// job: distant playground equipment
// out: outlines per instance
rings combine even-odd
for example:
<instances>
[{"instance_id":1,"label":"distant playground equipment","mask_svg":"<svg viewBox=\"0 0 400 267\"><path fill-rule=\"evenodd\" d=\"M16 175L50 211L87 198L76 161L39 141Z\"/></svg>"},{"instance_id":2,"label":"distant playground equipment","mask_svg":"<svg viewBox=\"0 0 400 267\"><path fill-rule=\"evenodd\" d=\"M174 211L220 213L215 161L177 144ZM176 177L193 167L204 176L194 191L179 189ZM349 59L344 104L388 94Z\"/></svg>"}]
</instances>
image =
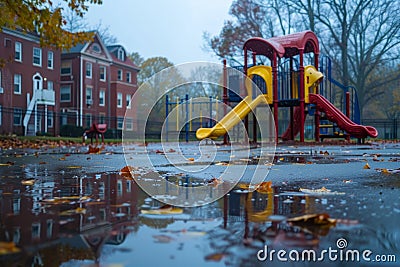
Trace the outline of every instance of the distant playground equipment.
<instances>
[{"instance_id":1,"label":"distant playground equipment","mask_svg":"<svg viewBox=\"0 0 400 267\"><path fill-rule=\"evenodd\" d=\"M319 44L316 35L311 31L307 31L266 39L255 37L248 39L243 46L244 52L244 61L243 72L247 75L246 81L237 80L236 92L240 101L236 106L212 127L200 127L195 134L198 139L210 138L215 139L226 134L231 128L247 117L250 112L254 112L257 106L262 104L272 106L275 122L276 142L281 135L282 140L293 140L300 133L300 141L304 142L305 124L306 114L314 115L315 130L314 135L317 142L326 138L334 138L338 137L348 139L352 137L363 139L369 136L375 138L379 134L374 127L359 125L359 119L354 121L350 119L350 104L356 104L354 89L352 96L353 100L350 100L351 88L343 86L331 77L330 63L320 65L327 69L321 69L327 76L328 83L321 83L325 75L318 70L319 60ZM333 84L341 89L345 96L345 114L331 103L333 94L330 88ZM285 132L279 135L279 121L278 110L282 107L290 107L290 122ZM257 65L257 59L260 55L267 58L271 61L271 66ZM259 95L253 94L250 83L251 79L259 86L263 94ZM256 124L253 120L253 141L257 142ZM253 55L253 66L249 68L248 57L249 51ZM305 66L304 61L308 58L311 64ZM330 95L329 100L321 94ZM328 134L326 129L332 129L332 133ZM231 83L228 88L236 88ZM245 123L248 129L248 118ZM224 104L227 99L224 96ZM286 61L281 63L282 58Z\"/></svg>"},{"instance_id":2,"label":"distant playground equipment","mask_svg":"<svg viewBox=\"0 0 400 267\"><path fill-rule=\"evenodd\" d=\"M82 140L83 143L85 143L87 138L89 137L91 139L91 143L93 146L93 138L95 138L97 146L99 137L100 137L103 145L104 143L104 134L107 130L107 124L99 124L93 123L91 127L83 133Z\"/></svg>"}]
</instances>

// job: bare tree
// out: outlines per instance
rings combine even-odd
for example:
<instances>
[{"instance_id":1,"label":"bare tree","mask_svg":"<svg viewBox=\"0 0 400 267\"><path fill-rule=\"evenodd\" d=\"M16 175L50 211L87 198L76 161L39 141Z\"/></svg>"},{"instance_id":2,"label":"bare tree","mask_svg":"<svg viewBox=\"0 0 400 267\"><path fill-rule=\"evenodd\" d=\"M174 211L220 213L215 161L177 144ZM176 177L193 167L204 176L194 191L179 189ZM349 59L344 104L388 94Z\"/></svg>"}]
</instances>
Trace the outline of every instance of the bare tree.
<instances>
[{"instance_id":1,"label":"bare tree","mask_svg":"<svg viewBox=\"0 0 400 267\"><path fill-rule=\"evenodd\" d=\"M280 1L272 0L245 0L233 2L230 13L235 19L226 22L220 34L214 37L205 36L212 50L220 57L235 58L239 61L242 45L247 38L257 36L267 38L272 36L310 29L317 33L320 41L323 53L329 55L337 68L338 79L346 86L352 85L357 88L361 110L376 97L384 93L384 85L399 79L399 74L393 75L393 72L385 71L388 65L399 61L400 51L400 6L398 1L386 0L337 0L333 1L323 0L284 0Z\"/></svg>"},{"instance_id":2,"label":"bare tree","mask_svg":"<svg viewBox=\"0 0 400 267\"><path fill-rule=\"evenodd\" d=\"M101 20L93 27L92 26L92 30L97 31L100 36L102 40L106 46L116 44L118 41L117 37L112 34L110 30L110 26L108 25L104 25Z\"/></svg>"},{"instance_id":3,"label":"bare tree","mask_svg":"<svg viewBox=\"0 0 400 267\"><path fill-rule=\"evenodd\" d=\"M65 22L64 29L72 33L78 32L81 31L85 31L88 27L88 23L86 17L82 17L76 14L76 12L72 10L69 9L65 11L64 18Z\"/></svg>"}]
</instances>

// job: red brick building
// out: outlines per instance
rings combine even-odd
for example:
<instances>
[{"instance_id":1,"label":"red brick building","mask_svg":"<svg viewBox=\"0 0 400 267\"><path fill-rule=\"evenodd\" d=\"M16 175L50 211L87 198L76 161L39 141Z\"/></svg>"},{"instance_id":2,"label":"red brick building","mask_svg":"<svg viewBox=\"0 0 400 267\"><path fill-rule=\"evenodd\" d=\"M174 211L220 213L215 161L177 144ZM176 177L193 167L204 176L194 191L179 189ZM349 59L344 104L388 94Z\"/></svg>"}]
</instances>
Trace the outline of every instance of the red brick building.
<instances>
[{"instance_id":1,"label":"red brick building","mask_svg":"<svg viewBox=\"0 0 400 267\"><path fill-rule=\"evenodd\" d=\"M59 125L56 114L59 108L59 102L55 100L58 98L60 74L60 51L49 48L40 47L39 39L36 34L29 34L23 33L17 30L11 30L3 28L0 34L0 58L5 60L5 64L0 69L0 134L4 134L15 133L19 135L32 135L45 132L54 135L58 133L59 129Z\"/></svg>"},{"instance_id":2,"label":"red brick building","mask_svg":"<svg viewBox=\"0 0 400 267\"><path fill-rule=\"evenodd\" d=\"M130 99L137 89L137 74L139 69L130 59L122 45L105 46L99 35L95 33L94 38L91 42L80 44L65 52L40 47L39 38L34 34L27 34L14 30L3 29L0 33L0 58L7 61L0 70L0 134L34 135L40 133L48 133L52 135L59 135L62 125L73 125L87 129L94 123L106 123L109 130L115 137L120 136L121 130L129 130L134 128L136 118L124 118L126 110L131 108Z\"/></svg>"},{"instance_id":3,"label":"red brick building","mask_svg":"<svg viewBox=\"0 0 400 267\"><path fill-rule=\"evenodd\" d=\"M94 123L106 123L111 131L116 132L123 129L128 130L132 129L134 118L127 118L124 126L124 117L126 109L130 108L130 99L137 89L137 74L139 70L128 57L125 49L121 46L117 45L106 47L103 43L99 35L95 34L93 41L75 46L70 50L61 54L61 68L60 99L61 125L71 124L85 128L89 128Z\"/></svg>"}]
</instances>

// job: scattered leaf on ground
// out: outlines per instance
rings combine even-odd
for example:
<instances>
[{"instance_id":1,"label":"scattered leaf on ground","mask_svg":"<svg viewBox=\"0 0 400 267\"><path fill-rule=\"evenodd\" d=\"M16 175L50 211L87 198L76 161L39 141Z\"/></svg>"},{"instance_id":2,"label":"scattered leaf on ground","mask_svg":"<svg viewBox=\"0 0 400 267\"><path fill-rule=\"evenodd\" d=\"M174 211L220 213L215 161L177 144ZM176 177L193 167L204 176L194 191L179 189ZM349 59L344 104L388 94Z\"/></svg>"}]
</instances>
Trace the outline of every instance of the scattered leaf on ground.
<instances>
[{"instance_id":1,"label":"scattered leaf on ground","mask_svg":"<svg viewBox=\"0 0 400 267\"><path fill-rule=\"evenodd\" d=\"M325 213L320 213L322 214L310 214L287 219L287 222L291 225L300 227L303 231L324 236L328 234L330 228L336 226L337 221L336 219L332 219L329 215Z\"/></svg>"},{"instance_id":2,"label":"scattered leaf on ground","mask_svg":"<svg viewBox=\"0 0 400 267\"><path fill-rule=\"evenodd\" d=\"M35 180L33 179L29 179L31 180L25 180L21 181L21 184L26 186L30 186L34 184L35 182Z\"/></svg>"},{"instance_id":3,"label":"scattered leaf on ground","mask_svg":"<svg viewBox=\"0 0 400 267\"><path fill-rule=\"evenodd\" d=\"M0 241L0 255L4 255L18 252L21 250L15 246L17 245L13 242L8 242Z\"/></svg>"},{"instance_id":4,"label":"scattered leaf on ground","mask_svg":"<svg viewBox=\"0 0 400 267\"><path fill-rule=\"evenodd\" d=\"M256 186L256 191L260 193L272 193L273 191L272 185L272 181L266 181L261 183Z\"/></svg>"},{"instance_id":5,"label":"scattered leaf on ground","mask_svg":"<svg viewBox=\"0 0 400 267\"><path fill-rule=\"evenodd\" d=\"M223 180L218 178L214 178L216 177L213 178L208 181L207 182L208 185L213 185L211 186L217 187L218 185L223 183Z\"/></svg>"},{"instance_id":6,"label":"scattered leaf on ground","mask_svg":"<svg viewBox=\"0 0 400 267\"><path fill-rule=\"evenodd\" d=\"M332 191L331 190L324 187L323 187L319 189L314 189L300 188L299 191L305 193L311 194L332 195L342 195L346 194L342 192Z\"/></svg>"},{"instance_id":7,"label":"scattered leaf on ground","mask_svg":"<svg viewBox=\"0 0 400 267\"><path fill-rule=\"evenodd\" d=\"M157 209L141 210L141 213L144 214L165 215L177 214L181 214L183 213L183 209L182 208L174 207L170 205L165 205Z\"/></svg>"},{"instance_id":8,"label":"scattered leaf on ground","mask_svg":"<svg viewBox=\"0 0 400 267\"><path fill-rule=\"evenodd\" d=\"M205 260L207 261L211 261L218 262L222 260L226 255L227 254L221 253L212 253L214 254L210 254L206 256L205 255Z\"/></svg>"},{"instance_id":9,"label":"scattered leaf on ground","mask_svg":"<svg viewBox=\"0 0 400 267\"><path fill-rule=\"evenodd\" d=\"M167 235L153 235L153 237L156 241L158 243L168 243L174 240L175 239Z\"/></svg>"}]
</instances>

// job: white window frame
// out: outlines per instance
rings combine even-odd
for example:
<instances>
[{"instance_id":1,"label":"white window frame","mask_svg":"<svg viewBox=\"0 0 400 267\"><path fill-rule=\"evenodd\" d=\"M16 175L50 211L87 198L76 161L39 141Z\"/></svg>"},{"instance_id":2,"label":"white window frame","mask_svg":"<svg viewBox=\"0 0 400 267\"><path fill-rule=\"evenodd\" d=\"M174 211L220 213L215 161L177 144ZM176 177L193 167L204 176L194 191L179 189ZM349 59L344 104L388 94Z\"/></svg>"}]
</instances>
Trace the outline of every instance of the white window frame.
<instances>
[{"instance_id":1,"label":"white window frame","mask_svg":"<svg viewBox=\"0 0 400 267\"><path fill-rule=\"evenodd\" d=\"M123 70L122 69L118 69L117 75L117 79L118 81L122 81L123 79Z\"/></svg>"},{"instance_id":2,"label":"white window frame","mask_svg":"<svg viewBox=\"0 0 400 267\"><path fill-rule=\"evenodd\" d=\"M105 90L102 90L102 88L99 92L99 106L105 106ZM104 101L101 101L102 100Z\"/></svg>"},{"instance_id":3,"label":"white window frame","mask_svg":"<svg viewBox=\"0 0 400 267\"><path fill-rule=\"evenodd\" d=\"M14 74L13 86L13 90L14 94L19 94L19 96L22 92L22 75L20 74ZM17 91L15 90L18 89Z\"/></svg>"},{"instance_id":4,"label":"white window frame","mask_svg":"<svg viewBox=\"0 0 400 267\"><path fill-rule=\"evenodd\" d=\"M62 76L64 76L71 75L72 71L72 62L70 61L65 61L61 63L60 74ZM66 65L68 65L68 68L69 72L64 72L66 73L61 72L64 70L67 70Z\"/></svg>"},{"instance_id":5,"label":"white window frame","mask_svg":"<svg viewBox=\"0 0 400 267\"><path fill-rule=\"evenodd\" d=\"M48 111L47 118L47 127L49 128L53 128L54 126L54 112L52 111Z\"/></svg>"},{"instance_id":6,"label":"white window frame","mask_svg":"<svg viewBox=\"0 0 400 267\"><path fill-rule=\"evenodd\" d=\"M117 117L117 129L121 130L122 128L123 130L124 117Z\"/></svg>"},{"instance_id":7,"label":"white window frame","mask_svg":"<svg viewBox=\"0 0 400 267\"><path fill-rule=\"evenodd\" d=\"M125 61L125 51L120 47L117 52L117 58L122 61Z\"/></svg>"},{"instance_id":8,"label":"white window frame","mask_svg":"<svg viewBox=\"0 0 400 267\"><path fill-rule=\"evenodd\" d=\"M54 91L54 82L50 80L47 80L47 90Z\"/></svg>"},{"instance_id":9,"label":"white window frame","mask_svg":"<svg viewBox=\"0 0 400 267\"><path fill-rule=\"evenodd\" d=\"M47 68L49 69L53 69L54 67L54 53L52 51L48 51L47 56Z\"/></svg>"},{"instance_id":10,"label":"white window frame","mask_svg":"<svg viewBox=\"0 0 400 267\"><path fill-rule=\"evenodd\" d=\"M105 66L101 66L100 65L99 70L100 81L106 81L106 78L107 70ZM104 71L103 74L103 79L102 76L102 70Z\"/></svg>"},{"instance_id":11,"label":"white window frame","mask_svg":"<svg viewBox=\"0 0 400 267\"><path fill-rule=\"evenodd\" d=\"M132 81L131 76L131 72L126 72L126 81L127 83L131 83L131 79Z\"/></svg>"},{"instance_id":12,"label":"white window frame","mask_svg":"<svg viewBox=\"0 0 400 267\"><path fill-rule=\"evenodd\" d=\"M18 126L22 125L22 109L20 108L14 108L13 113L13 124L14 126ZM19 115L19 122L17 123L15 123L16 114L17 115Z\"/></svg>"},{"instance_id":13,"label":"white window frame","mask_svg":"<svg viewBox=\"0 0 400 267\"><path fill-rule=\"evenodd\" d=\"M91 87L86 87L86 104L89 105L93 105L93 88Z\"/></svg>"},{"instance_id":14,"label":"white window frame","mask_svg":"<svg viewBox=\"0 0 400 267\"><path fill-rule=\"evenodd\" d=\"M60 88L60 102L71 102L71 85L62 85ZM68 100L66 99L63 100L62 97L63 93L62 92L63 89L67 88L68 88L69 92L68 91L69 98ZM63 94L66 95L66 93Z\"/></svg>"},{"instance_id":15,"label":"white window frame","mask_svg":"<svg viewBox=\"0 0 400 267\"><path fill-rule=\"evenodd\" d=\"M118 108L122 108L123 104L122 105L123 101L123 94L121 93L117 93L117 106Z\"/></svg>"},{"instance_id":16,"label":"white window frame","mask_svg":"<svg viewBox=\"0 0 400 267\"><path fill-rule=\"evenodd\" d=\"M133 119L131 118L125 117L125 121L123 122L125 122L125 126L126 130L131 130L129 131L133 130Z\"/></svg>"},{"instance_id":17,"label":"white window frame","mask_svg":"<svg viewBox=\"0 0 400 267\"><path fill-rule=\"evenodd\" d=\"M37 66L41 67L42 65L42 49L37 47L33 47L33 55L32 53L33 57L32 60L34 66ZM39 63L35 63L35 58L39 60ZM35 51L39 53L38 55L35 55Z\"/></svg>"},{"instance_id":18,"label":"white window frame","mask_svg":"<svg viewBox=\"0 0 400 267\"><path fill-rule=\"evenodd\" d=\"M15 52L14 57L15 61L22 62L22 43L20 42L15 42L15 50L14 50ZM18 54L19 52L18 56L19 55L17 58L17 52Z\"/></svg>"},{"instance_id":19,"label":"white window frame","mask_svg":"<svg viewBox=\"0 0 400 267\"><path fill-rule=\"evenodd\" d=\"M92 71L93 67L91 62L86 62L85 67L85 74L86 78L92 78Z\"/></svg>"},{"instance_id":20,"label":"white window frame","mask_svg":"<svg viewBox=\"0 0 400 267\"><path fill-rule=\"evenodd\" d=\"M131 109L131 96L132 95L128 94L126 96L126 107L127 109Z\"/></svg>"}]
</instances>

